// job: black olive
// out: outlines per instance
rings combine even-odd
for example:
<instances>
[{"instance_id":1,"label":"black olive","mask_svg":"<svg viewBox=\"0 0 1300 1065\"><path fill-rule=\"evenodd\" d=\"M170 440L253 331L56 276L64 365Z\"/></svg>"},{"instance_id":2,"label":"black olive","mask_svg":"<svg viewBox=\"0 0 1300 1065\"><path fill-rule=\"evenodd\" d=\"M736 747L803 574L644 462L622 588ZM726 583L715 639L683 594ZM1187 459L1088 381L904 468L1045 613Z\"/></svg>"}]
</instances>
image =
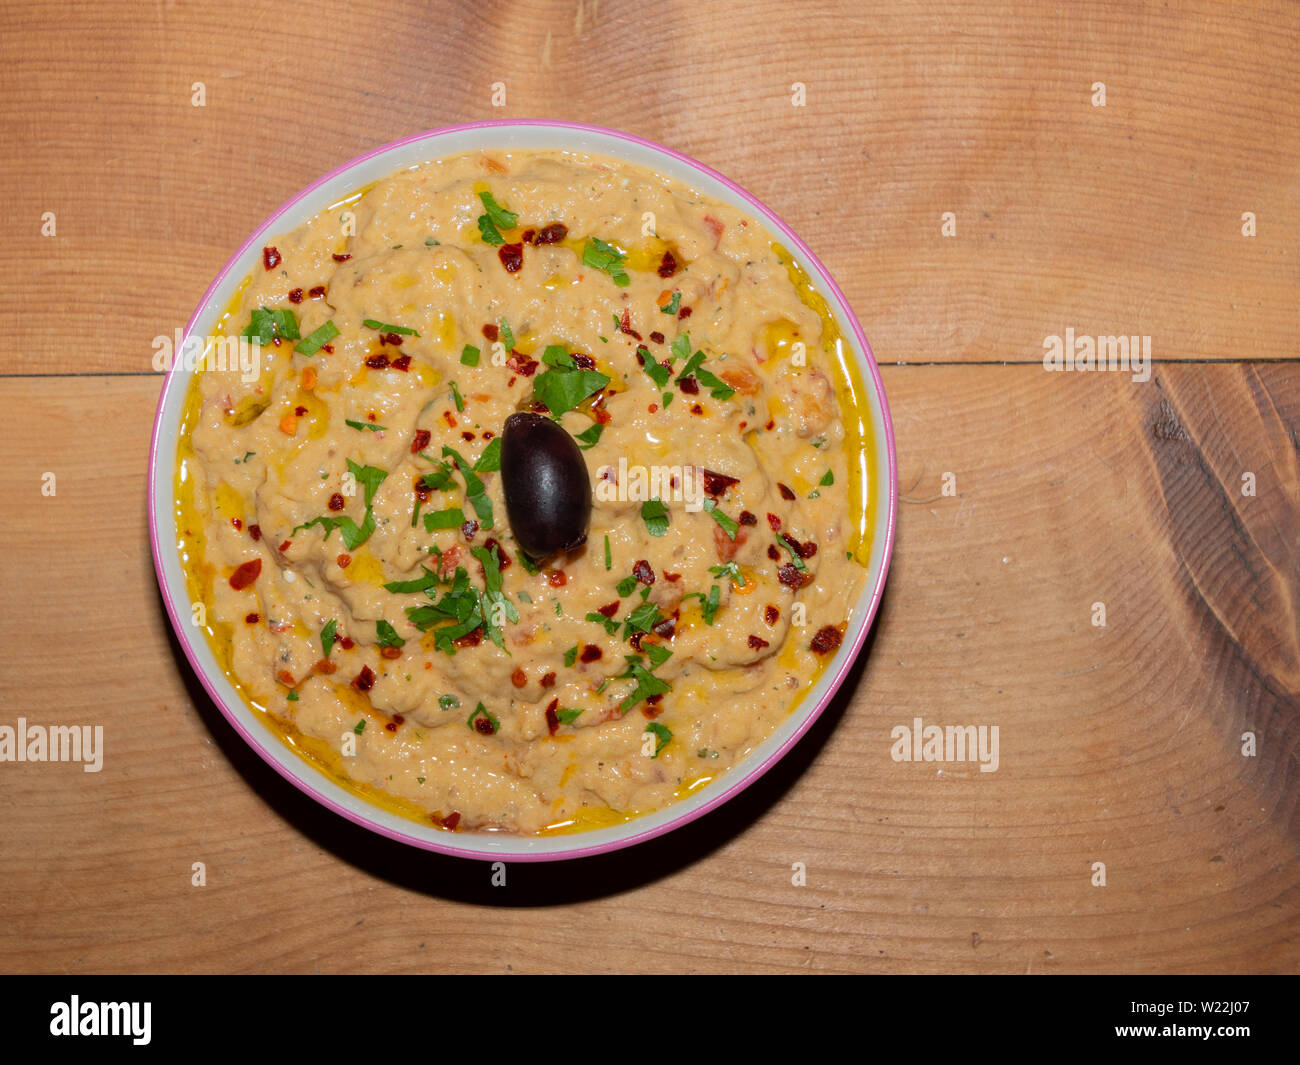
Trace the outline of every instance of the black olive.
<instances>
[{"instance_id":1,"label":"black olive","mask_svg":"<svg viewBox=\"0 0 1300 1065\"><path fill-rule=\"evenodd\" d=\"M576 441L556 421L536 413L520 412L507 417L502 438L501 471L504 496L512 532L523 551L533 559L543 559L559 551L572 550L585 542L592 508L592 489L585 460Z\"/></svg>"}]
</instances>

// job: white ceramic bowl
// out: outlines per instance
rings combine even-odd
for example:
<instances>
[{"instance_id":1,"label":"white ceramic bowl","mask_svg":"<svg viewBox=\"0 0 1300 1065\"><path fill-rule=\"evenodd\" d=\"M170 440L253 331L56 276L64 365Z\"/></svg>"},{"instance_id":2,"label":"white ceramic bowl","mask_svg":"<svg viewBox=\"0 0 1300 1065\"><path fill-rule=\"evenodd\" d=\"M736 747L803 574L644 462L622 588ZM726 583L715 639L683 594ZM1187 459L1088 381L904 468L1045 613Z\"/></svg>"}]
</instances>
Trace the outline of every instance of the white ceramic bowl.
<instances>
[{"instance_id":1,"label":"white ceramic bowl","mask_svg":"<svg viewBox=\"0 0 1300 1065\"><path fill-rule=\"evenodd\" d=\"M866 339L842 292L813 253L770 209L721 174L675 151L624 133L575 123L528 120L483 122L428 131L378 148L339 167L286 202L252 233L212 282L189 322L184 336L210 337L241 281L257 267L266 238L291 230L360 187L416 163L478 149L560 148L616 157L678 179L761 220L790 251L825 298L853 352L865 389L866 409L859 411L878 450L874 463L878 479L868 490L877 494L868 579L838 653L787 720L731 771L672 806L614 827L550 837L518 837L497 833L450 832L393 815L344 789L287 748L251 710L227 680L201 631L189 623L191 605L176 544L174 482L179 427L191 372L176 364L168 373L160 398L151 445L149 500L150 533L159 585L176 636L209 695L242 738L283 777L329 809L390 839L446 854L490 860L548 860L594 855L662 835L707 813L754 782L796 744L841 686L865 640L882 594L894 538L897 502L897 468L892 425L880 375Z\"/></svg>"}]
</instances>

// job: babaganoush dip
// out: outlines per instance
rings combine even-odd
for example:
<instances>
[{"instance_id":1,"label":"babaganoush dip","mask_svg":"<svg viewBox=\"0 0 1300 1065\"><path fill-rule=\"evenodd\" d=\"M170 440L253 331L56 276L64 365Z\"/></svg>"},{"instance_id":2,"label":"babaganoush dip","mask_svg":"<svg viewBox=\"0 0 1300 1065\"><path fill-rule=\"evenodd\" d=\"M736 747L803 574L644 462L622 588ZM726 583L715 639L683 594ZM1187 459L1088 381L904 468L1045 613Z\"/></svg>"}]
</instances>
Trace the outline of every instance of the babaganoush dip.
<instances>
[{"instance_id":1,"label":"babaganoush dip","mask_svg":"<svg viewBox=\"0 0 1300 1065\"><path fill-rule=\"evenodd\" d=\"M838 649L865 582L874 471L853 362L821 295L760 222L681 183L632 164L578 152L503 151L462 154L394 173L265 244L260 264L230 305L190 386L178 455L176 532L192 595L217 658L241 694L284 741L338 782L386 808L446 829L536 834L608 826L666 806L727 771L775 730ZM539 533L503 491L503 425L518 411L554 419L576 443L593 501L583 543L536 560L520 549ZM522 483L547 483L547 447L505 447ZM260 360L252 373L211 356L240 337Z\"/></svg>"}]
</instances>

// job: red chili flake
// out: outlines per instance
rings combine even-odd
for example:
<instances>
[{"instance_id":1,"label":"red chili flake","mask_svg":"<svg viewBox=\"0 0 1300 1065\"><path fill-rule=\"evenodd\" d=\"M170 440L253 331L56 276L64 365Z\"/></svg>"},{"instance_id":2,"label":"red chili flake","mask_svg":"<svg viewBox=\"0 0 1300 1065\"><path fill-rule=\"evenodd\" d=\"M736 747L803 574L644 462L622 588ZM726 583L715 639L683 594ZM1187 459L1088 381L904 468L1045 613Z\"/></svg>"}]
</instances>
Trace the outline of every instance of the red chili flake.
<instances>
[{"instance_id":1,"label":"red chili flake","mask_svg":"<svg viewBox=\"0 0 1300 1065\"><path fill-rule=\"evenodd\" d=\"M497 325L492 323L488 323L483 325L481 330L484 337L491 342L497 341L499 334L499 329Z\"/></svg>"},{"instance_id":2,"label":"red chili flake","mask_svg":"<svg viewBox=\"0 0 1300 1065\"><path fill-rule=\"evenodd\" d=\"M692 308L689 306L684 306L680 308L677 316L678 320L683 320L691 316L692 312Z\"/></svg>"},{"instance_id":3,"label":"red chili flake","mask_svg":"<svg viewBox=\"0 0 1300 1065\"><path fill-rule=\"evenodd\" d=\"M304 297L303 289L299 287L292 290L287 294L290 301L295 304L300 304Z\"/></svg>"},{"instance_id":4,"label":"red chili flake","mask_svg":"<svg viewBox=\"0 0 1300 1065\"><path fill-rule=\"evenodd\" d=\"M545 710L545 719L547 724L549 735L556 735L560 723L556 712L559 700L555 698L547 706Z\"/></svg>"},{"instance_id":5,"label":"red chili flake","mask_svg":"<svg viewBox=\"0 0 1300 1065\"><path fill-rule=\"evenodd\" d=\"M269 271L273 269L281 262L281 256L277 249L273 246L265 246L262 250L262 256L265 269Z\"/></svg>"},{"instance_id":6,"label":"red chili flake","mask_svg":"<svg viewBox=\"0 0 1300 1065\"><path fill-rule=\"evenodd\" d=\"M703 415L703 409L699 403L692 405L690 409L693 414L699 415Z\"/></svg>"},{"instance_id":7,"label":"red chili flake","mask_svg":"<svg viewBox=\"0 0 1300 1065\"><path fill-rule=\"evenodd\" d=\"M567 584L567 574L562 570L552 570L547 576L547 580L549 585L556 588L563 587Z\"/></svg>"},{"instance_id":8,"label":"red chili flake","mask_svg":"<svg viewBox=\"0 0 1300 1065\"><path fill-rule=\"evenodd\" d=\"M451 831L455 831L461 819L461 813L454 811L445 817L438 819L438 823L445 829Z\"/></svg>"},{"instance_id":9,"label":"red chili flake","mask_svg":"<svg viewBox=\"0 0 1300 1065\"><path fill-rule=\"evenodd\" d=\"M239 517L235 517L231 519L232 526L237 530L242 530L242 521Z\"/></svg>"},{"instance_id":10,"label":"red chili flake","mask_svg":"<svg viewBox=\"0 0 1300 1065\"><path fill-rule=\"evenodd\" d=\"M811 541L807 541L802 543L787 534L783 537L790 545L798 556L803 559L810 558L816 555L817 551L817 545Z\"/></svg>"},{"instance_id":11,"label":"red chili flake","mask_svg":"<svg viewBox=\"0 0 1300 1065\"><path fill-rule=\"evenodd\" d=\"M571 356L576 366L583 369L594 369L596 365L595 359L591 356L587 354L574 352Z\"/></svg>"},{"instance_id":12,"label":"red chili flake","mask_svg":"<svg viewBox=\"0 0 1300 1065\"><path fill-rule=\"evenodd\" d=\"M401 355L391 363L392 367L402 372L408 372L412 360L410 355Z\"/></svg>"},{"instance_id":13,"label":"red chili flake","mask_svg":"<svg viewBox=\"0 0 1300 1065\"><path fill-rule=\"evenodd\" d=\"M524 670L517 666L512 673L511 677L512 683L516 688L522 688L526 686L527 682L527 676Z\"/></svg>"},{"instance_id":14,"label":"red chili flake","mask_svg":"<svg viewBox=\"0 0 1300 1065\"><path fill-rule=\"evenodd\" d=\"M332 662L326 659L322 659L317 661L313 667L315 673L326 675L331 675L337 671L337 666Z\"/></svg>"},{"instance_id":15,"label":"red chili flake","mask_svg":"<svg viewBox=\"0 0 1300 1065\"><path fill-rule=\"evenodd\" d=\"M539 364L528 356L513 350L507 360L506 365L514 372L526 377L532 376L536 370Z\"/></svg>"},{"instance_id":16,"label":"red chili flake","mask_svg":"<svg viewBox=\"0 0 1300 1065\"><path fill-rule=\"evenodd\" d=\"M556 674L553 672L547 672L541 679L540 683L542 688L548 688L553 687L556 682Z\"/></svg>"},{"instance_id":17,"label":"red chili flake","mask_svg":"<svg viewBox=\"0 0 1300 1065\"><path fill-rule=\"evenodd\" d=\"M697 379L693 376L687 376L682 378L677 382L682 392L687 394L694 395L698 394L700 390Z\"/></svg>"},{"instance_id":18,"label":"red chili flake","mask_svg":"<svg viewBox=\"0 0 1300 1065\"><path fill-rule=\"evenodd\" d=\"M612 415L602 407L593 405L591 412L595 418L596 422L603 425L609 423L612 419Z\"/></svg>"},{"instance_id":19,"label":"red chili flake","mask_svg":"<svg viewBox=\"0 0 1300 1065\"><path fill-rule=\"evenodd\" d=\"M819 655L823 655L838 649L842 641L842 635L837 627L829 625L819 630L810 643L810 649Z\"/></svg>"},{"instance_id":20,"label":"red chili flake","mask_svg":"<svg viewBox=\"0 0 1300 1065\"><path fill-rule=\"evenodd\" d=\"M658 275L662 278L671 278L677 271L677 263L675 258L670 251L666 250L658 267Z\"/></svg>"},{"instance_id":21,"label":"red chili flake","mask_svg":"<svg viewBox=\"0 0 1300 1065\"><path fill-rule=\"evenodd\" d=\"M472 432L468 431L463 431L461 435L464 440L468 441L472 441L476 439L476 435Z\"/></svg>"},{"instance_id":22,"label":"red chili flake","mask_svg":"<svg viewBox=\"0 0 1300 1065\"><path fill-rule=\"evenodd\" d=\"M663 619L652 626L652 631L657 635L665 639L671 638L675 631L677 617L676 612L673 616Z\"/></svg>"},{"instance_id":23,"label":"red chili flake","mask_svg":"<svg viewBox=\"0 0 1300 1065\"><path fill-rule=\"evenodd\" d=\"M416 432L411 448L411 453L415 454L425 449L431 441L431 431L422 429Z\"/></svg>"},{"instance_id":24,"label":"red chili flake","mask_svg":"<svg viewBox=\"0 0 1300 1065\"><path fill-rule=\"evenodd\" d=\"M681 580L681 574L669 572L664 573L665 580L671 583L674 583Z\"/></svg>"},{"instance_id":25,"label":"red chili flake","mask_svg":"<svg viewBox=\"0 0 1300 1065\"><path fill-rule=\"evenodd\" d=\"M747 641L749 648L756 650L760 650L770 645L767 641L763 640L755 635L749 635Z\"/></svg>"},{"instance_id":26,"label":"red chili flake","mask_svg":"<svg viewBox=\"0 0 1300 1065\"><path fill-rule=\"evenodd\" d=\"M800 571L791 563L787 563L778 568L778 578L780 582L795 590L804 587L814 579L812 574L805 571Z\"/></svg>"},{"instance_id":27,"label":"red chili flake","mask_svg":"<svg viewBox=\"0 0 1300 1065\"><path fill-rule=\"evenodd\" d=\"M249 535L255 542L260 540L261 534L260 526L256 524L251 524L248 528Z\"/></svg>"},{"instance_id":28,"label":"red chili flake","mask_svg":"<svg viewBox=\"0 0 1300 1065\"><path fill-rule=\"evenodd\" d=\"M533 242L533 239L537 231L533 228L529 228L524 230L521 236L521 241L526 244Z\"/></svg>"},{"instance_id":29,"label":"red chili flake","mask_svg":"<svg viewBox=\"0 0 1300 1065\"><path fill-rule=\"evenodd\" d=\"M776 515L770 512L766 516L768 524L773 532L780 532L782 525L781 519Z\"/></svg>"},{"instance_id":30,"label":"red chili flake","mask_svg":"<svg viewBox=\"0 0 1300 1065\"><path fill-rule=\"evenodd\" d=\"M568 234L567 226L563 223L555 222L544 226L536 235L533 241L535 245L551 244L560 242L566 238Z\"/></svg>"},{"instance_id":31,"label":"red chili flake","mask_svg":"<svg viewBox=\"0 0 1300 1065\"><path fill-rule=\"evenodd\" d=\"M649 334L651 341L658 344L663 344L665 340L665 337L663 333L658 331L654 331Z\"/></svg>"},{"instance_id":32,"label":"red chili flake","mask_svg":"<svg viewBox=\"0 0 1300 1065\"><path fill-rule=\"evenodd\" d=\"M597 612L607 618L612 618L617 612L621 604L619 600L597 608Z\"/></svg>"},{"instance_id":33,"label":"red chili flake","mask_svg":"<svg viewBox=\"0 0 1300 1065\"><path fill-rule=\"evenodd\" d=\"M454 428L458 424L454 416L450 410L445 410L443 413L443 419L447 422L448 426Z\"/></svg>"},{"instance_id":34,"label":"red chili flake","mask_svg":"<svg viewBox=\"0 0 1300 1065\"><path fill-rule=\"evenodd\" d=\"M707 469L702 469L706 494L716 497L722 495L732 486L738 482L738 478L731 477L711 471Z\"/></svg>"},{"instance_id":35,"label":"red chili flake","mask_svg":"<svg viewBox=\"0 0 1300 1065\"><path fill-rule=\"evenodd\" d=\"M757 525L757 517L753 513L743 509L738 518L739 525L753 526Z\"/></svg>"},{"instance_id":36,"label":"red chili flake","mask_svg":"<svg viewBox=\"0 0 1300 1065\"><path fill-rule=\"evenodd\" d=\"M632 574L639 582L648 586L655 584L655 573L650 563L644 559L636 561L632 569Z\"/></svg>"},{"instance_id":37,"label":"red chili flake","mask_svg":"<svg viewBox=\"0 0 1300 1065\"><path fill-rule=\"evenodd\" d=\"M500 571L506 570L512 563L511 557L494 537L489 537L485 542L485 548L490 552L495 548L499 558L499 567Z\"/></svg>"},{"instance_id":38,"label":"red chili flake","mask_svg":"<svg viewBox=\"0 0 1300 1065\"><path fill-rule=\"evenodd\" d=\"M648 405L648 412L652 414L656 413L658 410L658 403L652 403Z\"/></svg>"},{"instance_id":39,"label":"red chili flake","mask_svg":"<svg viewBox=\"0 0 1300 1065\"><path fill-rule=\"evenodd\" d=\"M789 501L793 501L796 497L793 491L788 486L783 483L778 482L778 488L782 497Z\"/></svg>"},{"instance_id":40,"label":"red chili flake","mask_svg":"<svg viewBox=\"0 0 1300 1065\"><path fill-rule=\"evenodd\" d=\"M780 553L775 545L769 545L767 552L769 559L774 560L779 560L780 556Z\"/></svg>"},{"instance_id":41,"label":"red chili flake","mask_svg":"<svg viewBox=\"0 0 1300 1065\"><path fill-rule=\"evenodd\" d=\"M381 335L381 339L391 345L400 347L403 341L403 336L394 332L388 332Z\"/></svg>"},{"instance_id":42,"label":"red chili flake","mask_svg":"<svg viewBox=\"0 0 1300 1065\"><path fill-rule=\"evenodd\" d=\"M481 625L470 632L459 638L454 641L457 648L462 649L477 646L480 644L483 638L483 631Z\"/></svg>"},{"instance_id":43,"label":"red chili flake","mask_svg":"<svg viewBox=\"0 0 1300 1065\"><path fill-rule=\"evenodd\" d=\"M299 405L295 407L295 415L300 417L306 414L308 409L304 406Z\"/></svg>"},{"instance_id":44,"label":"red chili flake","mask_svg":"<svg viewBox=\"0 0 1300 1065\"><path fill-rule=\"evenodd\" d=\"M328 502L329 509L333 511L340 511L344 509L345 505L345 500L341 493L336 492L332 494Z\"/></svg>"},{"instance_id":45,"label":"red chili flake","mask_svg":"<svg viewBox=\"0 0 1300 1065\"><path fill-rule=\"evenodd\" d=\"M462 537L467 541L472 541L478 530L480 524L475 520L471 519L466 521L461 528Z\"/></svg>"},{"instance_id":46,"label":"red chili flake","mask_svg":"<svg viewBox=\"0 0 1300 1065\"><path fill-rule=\"evenodd\" d=\"M385 646L380 649L380 655L386 659L393 660L399 658L402 653L400 648L395 646Z\"/></svg>"},{"instance_id":47,"label":"red chili flake","mask_svg":"<svg viewBox=\"0 0 1300 1065\"><path fill-rule=\"evenodd\" d=\"M322 350L329 354L334 354L334 348L332 344L322 344Z\"/></svg>"},{"instance_id":48,"label":"red chili flake","mask_svg":"<svg viewBox=\"0 0 1300 1065\"><path fill-rule=\"evenodd\" d=\"M765 621L770 625L775 625L780 617L780 610L774 605L769 604L765 607L764 614Z\"/></svg>"},{"instance_id":49,"label":"red chili flake","mask_svg":"<svg viewBox=\"0 0 1300 1065\"><path fill-rule=\"evenodd\" d=\"M376 678L374 673L369 666L363 666L362 670L351 682L353 687L358 691L365 692L370 691L375 682Z\"/></svg>"},{"instance_id":50,"label":"red chili flake","mask_svg":"<svg viewBox=\"0 0 1300 1065\"><path fill-rule=\"evenodd\" d=\"M625 307L620 320L620 331L625 334L630 336L639 341L642 339L641 334L632 329L630 321L630 314L629 309Z\"/></svg>"},{"instance_id":51,"label":"red chili flake","mask_svg":"<svg viewBox=\"0 0 1300 1065\"><path fill-rule=\"evenodd\" d=\"M251 612L244 617L247 624L257 624L260 620L260 615L256 612Z\"/></svg>"},{"instance_id":52,"label":"red chili flake","mask_svg":"<svg viewBox=\"0 0 1300 1065\"><path fill-rule=\"evenodd\" d=\"M351 556L346 553L342 553L337 556L336 561L337 565L342 569L346 569L351 564L352 560Z\"/></svg>"},{"instance_id":53,"label":"red chili flake","mask_svg":"<svg viewBox=\"0 0 1300 1065\"><path fill-rule=\"evenodd\" d=\"M493 735L497 729L486 715L482 715L475 719L474 726L476 731L484 735Z\"/></svg>"},{"instance_id":54,"label":"red chili flake","mask_svg":"<svg viewBox=\"0 0 1300 1065\"><path fill-rule=\"evenodd\" d=\"M641 642L646 634L644 632L638 631L631 636L628 641L630 645L635 651L640 652L642 649Z\"/></svg>"},{"instance_id":55,"label":"red chili flake","mask_svg":"<svg viewBox=\"0 0 1300 1065\"><path fill-rule=\"evenodd\" d=\"M488 430L482 430L482 436L484 440L491 440L495 435L494 431Z\"/></svg>"},{"instance_id":56,"label":"red chili flake","mask_svg":"<svg viewBox=\"0 0 1300 1065\"><path fill-rule=\"evenodd\" d=\"M333 260L340 263L350 260L352 257L350 253L333 253L332 256Z\"/></svg>"},{"instance_id":57,"label":"red chili flake","mask_svg":"<svg viewBox=\"0 0 1300 1065\"><path fill-rule=\"evenodd\" d=\"M296 684L292 673L288 669L283 669L277 672L277 679L287 686L292 687Z\"/></svg>"},{"instance_id":58,"label":"red chili flake","mask_svg":"<svg viewBox=\"0 0 1300 1065\"><path fill-rule=\"evenodd\" d=\"M394 733L397 731L397 726L395 722L390 721L384 726L387 731Z\"/></svg>"},{"instance_id":59,"label":"red chili flake","mask_svg":"<svg viewBox=\"0 0 1300 1065\"><path fill-rule=\"evenodd\" d=\"M390 363L386 354L381 353L377 353L366 358L365 363L366 366L374 369L384 369L389 367Z\"/></svg>"},{"instance_id":60,"label":"red chili flake","mask_svg":"<svg viewBox=\"0 0 1300 1065\"><path fill-rule=\"evenodd\" d=\"M660 693L647 697L646 701L641 710L645 717L652 720L662 714L664 708L660 705L663 697Z\"/></svg>"},{"instance_id":61,"label":"red chili flake","mask_svg":"<svg viewBox=\"0 0 1300 1065\"><path fill-rule=\"evenodd\" d=\"M252 584L260 574L262 566L262 559L254 559L242 564L234 570L229 580L230 586L236 590L241 590Z\"/></svg>"},{"instance_id":62,"label":"red chili flake","mask_svg":"<svg viewBox=\"0 0 1300 1065\"><path fill-rule=\"evenodd\" d=\"M523 246L520 242L515 244L502 244L498 250L498 256L503 266L508 273L517 273L523 265Z\"/></svg>"},{"instance_id":63,"label":"red chili flake","mask_svg":"<svg viewBox=\"0 0 1300 1065\"><path fill-rule=\"evenodd\" d=\"M775 424L774 420L770 420L765 426L766 431L770 431L774 428Z\"/></svg>"},{"instance_id":64,"label":"red chili flake","mask_svg":"<svg viewBox=\"0 0 1300 1065\"><path fill-rule=\"evenodd\" d=\"M356 645L350 637L344 636L339 638L339 646L344 650L349 650L351 649Z\"/></svg>"},{"instance_id":65,"label":"red chili flake","mask_svg":"<svg viewBox=\"0 0 1300 1065\"><path fill-rule=\"evenodd\" d=\"M326 293L326 286L322 285L312 287L308 292L308 297L312 299L319 299L324 297Z\"/></svg>"},{"instance_id":66,"label":"red chili flake","mask_svg":"<svg viewBox=\"0 0 1300 1065\"><path fill-rule=\"evenodd\" d=\"M603 654L602 650L598 646L591 644L586 644L582 649L579 655L580 662L588 663L599 660Z\"/></svg>"}]
</instances>

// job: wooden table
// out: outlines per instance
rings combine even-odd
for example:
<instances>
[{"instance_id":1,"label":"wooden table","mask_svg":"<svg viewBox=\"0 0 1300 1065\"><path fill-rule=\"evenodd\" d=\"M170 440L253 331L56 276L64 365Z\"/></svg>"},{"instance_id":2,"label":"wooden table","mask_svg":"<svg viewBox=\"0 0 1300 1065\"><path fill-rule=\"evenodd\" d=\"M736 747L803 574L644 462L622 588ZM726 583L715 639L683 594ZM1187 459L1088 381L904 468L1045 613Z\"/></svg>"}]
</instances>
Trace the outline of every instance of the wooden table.
<instances>
[{"instance_id":1,"label":"wooden table","mask_svg":"<svg viewBox=\"0 0 1300 1065\"><path fill-rule=\"evenodd\" d=\"M351 3L104 3L8 3L0 14L5 255L0 264L5 517L0 723L100 723L105 729L105 768L0 763L0 970L53 971L1295 971L1300 965L1300 308L1300 65L1295 4L834 4L402 3L365 17ZM312 806L245 749L198 687L168 632L146 539L145 455L159 387L150 340L183 324L222 262L279 202L356 153L414 131L464 121L530 115L618 127L678 148L741 181L800 232L845 287L880 360L898 435L901 506L894 566L877 626L854 683L783 765L727 808L664 840L586 863L510 867L506 887L491 887L487 866L400 849ZM920 717L927 724L998 724L1000 768L893 761L890 730ZM1153 374L1045 372L1044 340L1065 333L1151 337Z\"/></svg>"}]
</instances>

